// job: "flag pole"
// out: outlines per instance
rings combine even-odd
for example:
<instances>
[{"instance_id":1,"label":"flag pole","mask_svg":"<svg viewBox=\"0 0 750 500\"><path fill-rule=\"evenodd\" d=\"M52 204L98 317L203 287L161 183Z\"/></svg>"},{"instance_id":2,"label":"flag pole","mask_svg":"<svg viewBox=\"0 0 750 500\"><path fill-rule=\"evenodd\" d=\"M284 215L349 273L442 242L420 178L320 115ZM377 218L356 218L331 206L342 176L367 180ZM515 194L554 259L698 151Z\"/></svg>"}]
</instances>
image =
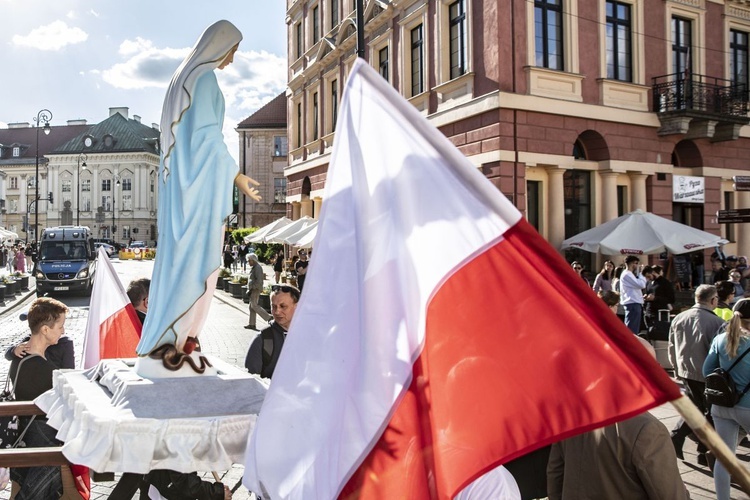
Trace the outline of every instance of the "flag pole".
<instances>
[{"instance_id":1,"label":"flag pole","mask_svg":"<svg viewBox=\"0 0 750 500\"><path fill-rule=\"evenodd\" d=\"M741 488L745 493L750 494L750 471L741 465L736 456L728 447L709 423L701 411L697 408L693 402L684 395L678 399L670 402L697 436L709 449L724 466L730 474L733 480L740 484Z\"/></svg>"}]
</instances>

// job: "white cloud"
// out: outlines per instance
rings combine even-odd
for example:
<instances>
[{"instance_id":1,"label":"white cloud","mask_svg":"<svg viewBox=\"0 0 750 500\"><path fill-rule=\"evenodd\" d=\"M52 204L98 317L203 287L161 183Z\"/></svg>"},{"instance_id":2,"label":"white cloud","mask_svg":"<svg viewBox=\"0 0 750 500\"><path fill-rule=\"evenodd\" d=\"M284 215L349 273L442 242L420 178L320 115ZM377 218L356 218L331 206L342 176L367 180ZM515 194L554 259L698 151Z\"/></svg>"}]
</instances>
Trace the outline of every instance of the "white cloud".
<instances>
[{"instance_id":1,"label":"white cloud","mask_svg":"<svg viewBox=\"0 0 750 500\"><path fill-rule=\"evenodd\" d=\"M151 41L139 37L134 40L126 40L121 43L119 50L119 54L128 60L101 71L103 80L114 87L122 89L139 89L151 87L166 88L173 73L180 63L188 53L190 49L155 48Z\"/></svg>"},{"instance_id":2,"label":"white cloud","mask_svg":"<svg viewBox=\"0 0 750 500\"><path fill-rule=\"evenodd\" d=\"M12 42L16 45L29 47L44 50L57 51L68 45L80 43L87 40L88 34L79 28L75 27L69 27L64 21L58 20L46 25L34 29L27 35L13 35Z\"/></svg>"},{"instance_id":3,"label":"white cloud","mask_svg":"<svg viewBox=\"0 0 750 500\"><path fill-rule=\"evenodd\" d=\"M76 18L76 15L74 11L72 10L71 9L66 15L67 18L72 20Z\"/></svg>"},{"instance_id":4,"label":"white cloud","mask_svg":"<svg viewBox=\"0 0 750 500\"><path fill-rule=\"evenodd\" d=\"M97 18L100 17L100 14L92 9L88 12L92 15Z\"/></svg>"}]
</instances>

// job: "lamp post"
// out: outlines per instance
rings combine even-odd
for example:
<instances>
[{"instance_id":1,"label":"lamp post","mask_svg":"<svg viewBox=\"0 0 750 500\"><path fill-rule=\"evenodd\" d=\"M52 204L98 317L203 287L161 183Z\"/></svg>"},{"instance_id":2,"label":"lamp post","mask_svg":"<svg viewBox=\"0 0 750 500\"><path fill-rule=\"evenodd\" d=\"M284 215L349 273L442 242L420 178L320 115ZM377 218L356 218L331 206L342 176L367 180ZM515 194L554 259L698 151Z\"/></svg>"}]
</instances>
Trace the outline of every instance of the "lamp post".
<instances>
[{"instance_id":1,"label":"lamp post","mask_svg":"<svg viewBox=\"0 0 750 500\"><path fill-rule=\"evenodd\" d=\"M36 123L36 150L35 173L35 200L37 204L35 208L34 235L35 246L38 248L38 211L39 189L39 129L42 121L44 122L43 131L48 136L51 130L49 123L52 117L52 113L48 109L43 109L38 112L37 117L33 119Z\"/></svg>"},{"instance_id":2,"label":"lamp post","mask_svg":"<svg viewBox=\"0 0 750 500\"><path fill-rule=\"evenodd\" d=\"M86 170L87 166L86 161L88 156L84 153L80 153L78 157L78 173L77 196L77 221L76 225L80 227L80 199L81 185L80 181L81 169Z\"/></svg>"},{"instance_id":3,"label":"lamp post","mask_svg":"<svg viewBox=\"0 0 750 500\"><path fill-rule=\"evenodd\" d=\"M112 199L112 239L114 243L116 236L116 213L115 215L116 207L116 186L120 186L120 178L118 174L113 174L113 185L112 190L113 194Z\"/></svg>"}]
</instances>

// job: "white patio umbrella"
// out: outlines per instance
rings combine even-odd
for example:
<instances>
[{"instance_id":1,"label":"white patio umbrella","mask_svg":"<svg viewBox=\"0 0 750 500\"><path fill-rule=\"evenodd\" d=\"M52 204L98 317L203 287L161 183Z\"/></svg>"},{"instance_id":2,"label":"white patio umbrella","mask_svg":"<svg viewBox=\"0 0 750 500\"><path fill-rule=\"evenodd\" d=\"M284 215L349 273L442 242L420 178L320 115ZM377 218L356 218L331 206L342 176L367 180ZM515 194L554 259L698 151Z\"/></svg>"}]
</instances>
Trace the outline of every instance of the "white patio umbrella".
<instances>
[{"instance_id":1,"label":"white patio umbrella","mask_svg":"<svg viewBox=\"0 0 750 500\"><path fill-rule=\"evenodd\" d=\"M270 233L288 225L292 223L292 220L286 217L283 217L263 227L251 234L245 237L244 240L245 243L261 243L265 241L264 237Z\"/></svg>"},{"instance_id":2,"label":"white patio umbrella","mask_svg":"<svg viewBox=\"0 0 750 500\"><path fill-rule=\"evenodd\" d=\"M561 249L578 248L593 253L600 252L605 255L626 254L653 254L668 251L673 254L680 254L717 246L729 242L719 236L640 210L636 210L567 239L562 244Z\"/></svg>"},{"instance_id":3,"label":"white patio umbrella","mask_svg":"<svg viewBox=\"0 0 750 500\"><path fill-rule=\"evenodd\" d=\"M4 241L10 239L10 240L14 240L18 239L18 234L14 232L8 230L4 228L0 228L0 240Z\"/></svg>"},{"instance_id":4,"label":"white patio umbrella","mask_svg":"<svg viewBox=\"0 0 750 500\"><path fill-rule=\"evenodd\" d=\"M308 216L303 217L292 222L292 223L266 235L264 239L265 243L287 243L286 239L292 235L314 223L317 224L316 220Z\"/></svg>"},{"instance_id":5,"label":"white patio umbrella","mask_svg":"<svg viewBox=\"0 0 750 500\"><path fill-rule=\"evenodd\" d=\"M317 230L318 221L316 219L314 222L308 225L302 229L291 235L286 238L285 243L293 246L302 247L305 241L309 241L311 244L316 234Z\"/></svg>"}]
</instances>

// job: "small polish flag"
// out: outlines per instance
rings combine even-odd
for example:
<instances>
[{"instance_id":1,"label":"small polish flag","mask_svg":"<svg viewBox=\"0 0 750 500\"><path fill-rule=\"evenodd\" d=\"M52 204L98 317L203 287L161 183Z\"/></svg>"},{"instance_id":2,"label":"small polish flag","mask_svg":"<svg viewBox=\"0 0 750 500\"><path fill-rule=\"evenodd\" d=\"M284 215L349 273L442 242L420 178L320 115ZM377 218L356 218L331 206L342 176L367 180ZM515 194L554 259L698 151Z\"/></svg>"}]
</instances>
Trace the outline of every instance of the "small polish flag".
<instances>
[{"instance_id":1,"label":"small polish flag","mask_svg":"<svg viewBox=\"0 0 750 500\"><path fill-rule=\"evenodd\" d=\"M139 341L142 325L105 251L100 247L97 258L97 268L95 276L83 348L84 355L82 360L84 369L94 366L102 359L113 358L131 358L136 357L136 347Z\"/></svg>"},{"instance_id":2,"label":"small polish flag","mask_svg":"<svg viewBox=\"0 0 750 500\"><path fill-rule=\"evenodd\" d=\"M480 476L510 460L561 439L621 420L681 396L678 388L630 332L489 180L362 59L354 62L342 100L323 206L306 283L270 386L248 444L244 484L267 499L349 498L450 499Z\"/></svg>"}]
</instances>

